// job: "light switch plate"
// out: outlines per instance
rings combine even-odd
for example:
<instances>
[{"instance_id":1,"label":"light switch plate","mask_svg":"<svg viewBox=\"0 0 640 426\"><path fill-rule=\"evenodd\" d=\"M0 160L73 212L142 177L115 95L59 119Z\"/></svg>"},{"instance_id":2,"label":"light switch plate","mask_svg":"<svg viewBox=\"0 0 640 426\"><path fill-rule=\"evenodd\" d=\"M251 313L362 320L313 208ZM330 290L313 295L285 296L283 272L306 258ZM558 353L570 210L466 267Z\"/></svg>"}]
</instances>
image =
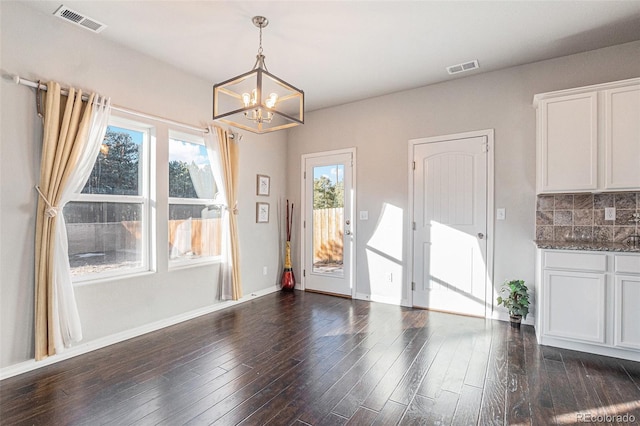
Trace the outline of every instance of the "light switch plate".
<instances>
[{"instance_id":1,"label":"light switch plate","mask_svg":"<svg viewBox=\"0 0 640 426\"><path fill-rule=\"evenodd\" d=\"M496 212L496 219L499 220L505 220L506 216L506 212L505 208L498 208Z\"/></svg>"},{"instance_id":2,"label":"light switch plate","mask_svg":"<svg viewBox=\"0 0 640 426\"><path fill-rule=\"evenodd\" d=\"M616 216L616 211L615 207L608 207L610 208L605 208L605 220L615 220Z\"/></svg>"}]
</instances>

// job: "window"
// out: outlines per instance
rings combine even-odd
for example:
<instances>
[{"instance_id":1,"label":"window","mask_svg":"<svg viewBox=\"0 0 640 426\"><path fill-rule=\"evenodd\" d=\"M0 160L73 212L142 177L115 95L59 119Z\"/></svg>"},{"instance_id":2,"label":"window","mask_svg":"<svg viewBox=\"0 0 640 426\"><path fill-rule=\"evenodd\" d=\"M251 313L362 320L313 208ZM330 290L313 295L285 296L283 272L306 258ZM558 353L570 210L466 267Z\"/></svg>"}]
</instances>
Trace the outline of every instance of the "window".
<instances>
[{"instance_id":1,"label":"window","mask_svg":"<svg viewBox=\"0 0 640 426\"><path fill-rule=\"evenodd\" d=\"M150 128L141 126L127 121L112 119L90 176L82 192L66 205L63 212L66 222L69 247L69 259L73 281L149 270L149 167L148 152Z\"/></svg>"},{"instance_id":2,"label":"window","mask_svg":"<svg viewBox=\"0 0 640 426\"><path fill-rule=\"evenodd\" d=\"M217 261L221 253L221 205L216 201L217 188L214 182L212 165L202 136L173 130L172 126L149 119L132 120L112 115L105 137L89 178L81 193L66 205L63 213L66 221L69 246L69 259L74 283L155 270L159 261L166 262L167 256L157 256L160 252L168 253L168 267L181 267ZM159 227L168 227L168 233L158 231ZM169 218L160 222L156 218Z\"/></svg>"},{"instance_id":3,"label":"window","mask_svg":"<svg viewBox=\"0 0 640 426\"><path fill-rule=\"evenodd\" d=\"M202 138L192 135L175 132L170 132L169 149L169 236L168 246L171 265L187 264L205 260L210 260L220 255L221 245L221 207L216 201L217 188L214 182L212 165Z\"/></svg>"}]
</instances>

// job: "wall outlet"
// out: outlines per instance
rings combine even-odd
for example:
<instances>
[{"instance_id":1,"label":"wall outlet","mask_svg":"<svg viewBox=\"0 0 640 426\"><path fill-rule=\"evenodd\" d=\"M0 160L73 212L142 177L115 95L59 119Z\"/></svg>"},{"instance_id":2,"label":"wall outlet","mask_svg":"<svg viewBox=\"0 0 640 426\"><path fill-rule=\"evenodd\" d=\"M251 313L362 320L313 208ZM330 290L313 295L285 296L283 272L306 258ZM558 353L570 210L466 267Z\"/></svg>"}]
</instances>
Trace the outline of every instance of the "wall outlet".
<instances>
[{"instance_id":1,"label":"wall outlet","mask_svg":"<svg viewBox=\"0 0 640 426\"><path fill-rule=\"evenodd\" d=\"M359 214L359 219L362 220L368 220L368 211L360 211Z\"/></svg>"},{"instance_id":2,"label":"wall outlet","mask_svg":"<svg viewBox=\"0 0 640 426\"><path fill-rule=\"evenodd\" d=\"M605 208L605 220L615 220L616 216L616 211L615 207L608 207L610 208Z\"/></svg>"},{"instance_id":3,"label":"wall outlet","mask_svg":"<svg viewBox=\"0 0 640 426\"><path fill-rule=\"evenodd\" d=\"M264 266L263 269L263 275L267 275L267 266Z\"/></svg>"}]
</instances>

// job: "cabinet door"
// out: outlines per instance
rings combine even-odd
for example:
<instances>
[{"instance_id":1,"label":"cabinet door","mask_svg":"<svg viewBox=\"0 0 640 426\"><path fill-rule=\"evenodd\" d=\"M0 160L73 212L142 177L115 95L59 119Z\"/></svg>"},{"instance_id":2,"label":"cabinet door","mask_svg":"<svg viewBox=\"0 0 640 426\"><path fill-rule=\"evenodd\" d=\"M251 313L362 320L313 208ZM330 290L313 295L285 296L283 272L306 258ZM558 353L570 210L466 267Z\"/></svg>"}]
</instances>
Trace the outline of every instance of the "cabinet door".
<instances>
[{"instance_id":1,"label":"cabinet door","mask_svg":"<svg viewBox=\"0 0 640 426\"><path fill-rule=\"evenodd\" d=\"M638 308L640 305L640 276L635 276L615 275L615 305L614 309L615 315L615 324L614 343L616 346L640 350L640 320L638 317Z\"/></svg>"},{"instance_id":2,"label":"cabinet door","mask_svg":"<svg viewBox=\"0 0 640 426\"><path fill-rule=\"evenodd\" d=\"M605 137L605 159L604 163L605 173L605 189L635 189L640 188L640 86L636 85L604 91L605 109L604 117Z\"/></svg>"},{"instance_id":3,"label":"cabinet door","mask_svg":"<svg viewBox=\"0 0 640 426\"><path fill-rule=\"evenodd\" d=\"M605 343L605 307L606 303L605 290L606 281L605 274L545 270L543 283L544 301L543 310L544 334L550 336L596 343Z\"/></svg>"},{"instance_id":4,"label":"cabinet door","mask_svg":"<svg viewBox=\"0 0 640 426\"><path fill-rule=\"evenodd\" d=\"M597 175L597 92L592 92L581 94L554 98L541 101L540 106L539 126L538 177L539 192L585 191L597 189L598 180Z\"/></svg>"}]
</instances>

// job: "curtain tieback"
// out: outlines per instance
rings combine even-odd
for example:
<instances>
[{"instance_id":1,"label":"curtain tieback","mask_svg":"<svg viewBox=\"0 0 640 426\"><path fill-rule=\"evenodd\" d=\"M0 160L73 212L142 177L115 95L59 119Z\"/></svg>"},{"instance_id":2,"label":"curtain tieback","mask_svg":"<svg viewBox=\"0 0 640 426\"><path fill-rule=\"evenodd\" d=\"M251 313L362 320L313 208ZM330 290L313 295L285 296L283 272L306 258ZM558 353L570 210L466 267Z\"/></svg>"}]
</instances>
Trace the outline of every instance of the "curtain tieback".
<instances>
[{"instance_id":1,"label":"curtain tieback","mask_svg":"<svg viewBox=\"0 0 640 426\"><path fill-rule=\"evenodd\" d=\"M45 210L45 215L50 218L57 216L59 208L51 205L49 201L44 195L40 189L36 184L35 188L45 203L46 203L47 207Z\"/></svg>"},{"instance_id":2,"label":"curtain tieback","mask_svg":"<svg viewBox=\"0 0 640 426\"><path fill-rule=\"evenodd\" d=\"M237 215L239 214L239 210L238 210L237 206L234 206L234 208L229 208L229 206L227 205L222 205L222 208L227 211L231 212L232 214Z\"/></svg>"}]
</instances>

